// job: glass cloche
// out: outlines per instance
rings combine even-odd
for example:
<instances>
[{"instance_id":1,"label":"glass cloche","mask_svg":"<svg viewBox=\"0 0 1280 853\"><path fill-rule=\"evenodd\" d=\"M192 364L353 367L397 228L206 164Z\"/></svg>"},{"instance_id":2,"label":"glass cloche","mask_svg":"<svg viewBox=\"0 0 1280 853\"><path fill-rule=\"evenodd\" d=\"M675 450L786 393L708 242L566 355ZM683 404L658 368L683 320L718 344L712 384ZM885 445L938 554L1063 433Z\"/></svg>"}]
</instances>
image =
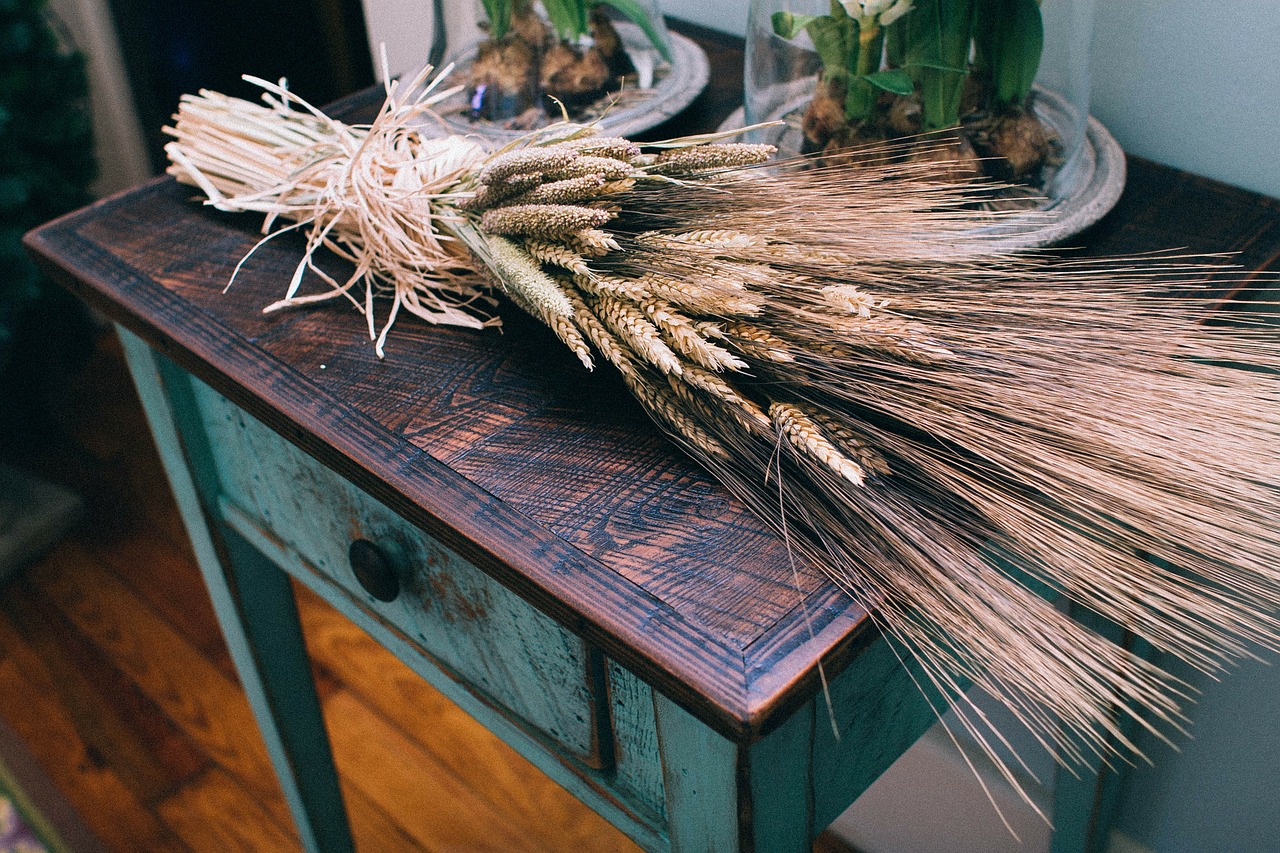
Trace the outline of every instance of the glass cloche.
<instances>
[{"instance_id":1,"label":"glass cloche","mask_svg":"<svg viewBox=\"0 0 1280 853\"><path fill-rule=\"evenodd\" d=\"M1053 244L1091 224L1113 206L1124 183L1124 158L1114 140L1089 113L1089 62L1095 0L751 0L747 37L743 123L781 121L782 125L753 132L754 140L772 142L785 155L810 155L827 163L854 168L886 143L894 144L895 157L927 159L953 178L998 182L1002 188L990 204L996 209L1029 211L1026 217L1006 217L991 228L992 239L1009 246Z\"/></svg>"},{"instance_id":2,"label":"glass cloche","mask_svg":"<svg viewBox=\"0 0 1280 853\"><path fill-rule=\"evenodd\" d=\"M444 45L435 44L433 54L456 67L451 81L463 87L457 95L437 108L452 130L495 139L512 138L567 116L576 122L597 122L609 134L632 134L656 125L685 107L704 88L709 74L706 56L694 42L667 30L655 0L484 0L480 3L442 4Z\"/></svg>"}]
</instances>

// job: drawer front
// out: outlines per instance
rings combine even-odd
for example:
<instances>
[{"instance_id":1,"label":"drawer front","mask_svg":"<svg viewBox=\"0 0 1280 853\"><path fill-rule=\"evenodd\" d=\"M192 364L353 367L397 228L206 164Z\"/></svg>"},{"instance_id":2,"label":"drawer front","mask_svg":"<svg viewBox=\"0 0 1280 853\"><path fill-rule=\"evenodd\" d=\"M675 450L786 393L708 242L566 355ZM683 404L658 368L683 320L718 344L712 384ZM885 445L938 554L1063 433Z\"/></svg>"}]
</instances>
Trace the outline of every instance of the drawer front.
<instances>
[{"instance_id":1,"label":"drawer front","mask_svg":"<svg viewBox=\"0 0 1280 853\"><path fill-rule=\"evenodd\" d=\"M611 660L606 660L606 672L615 760L614 776L612 786L617 794L652 826L666 826L667 818L664 782L661 765L652 688L625 668Z\"/></svg>"},{"instance_id":2,"label":"drawer front","mask_svg":"<svg viewBox=\"0 0 1280 853\"><path fill-rule=\"evenodd\" d=\"M599 766L596 703L591 690L593 658L584 642L444 546L309 456L197 380L195 393L216 465L223 498L235 512L250 519L306 565L333 580L355 604L389 623L437 665L488 703L555 741L563 751L590 766ZM380 561L395 575L390 590L373 588L391 601L380 600L363 588L352 569L351 544L359 539L371 544L375 563Z\"/></svg>"}]
</instances>

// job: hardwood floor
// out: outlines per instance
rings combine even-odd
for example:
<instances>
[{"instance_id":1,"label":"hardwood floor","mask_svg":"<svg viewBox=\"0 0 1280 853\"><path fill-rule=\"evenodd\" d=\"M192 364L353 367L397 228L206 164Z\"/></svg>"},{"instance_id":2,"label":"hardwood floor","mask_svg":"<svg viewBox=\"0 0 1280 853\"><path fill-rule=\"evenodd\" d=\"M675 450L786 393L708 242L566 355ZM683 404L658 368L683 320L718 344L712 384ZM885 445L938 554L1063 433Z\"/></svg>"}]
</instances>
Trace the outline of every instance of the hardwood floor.
<instances>
[{"instance_id":1,"label":"hardwood floor","mask_svg":"<svg viewBox=\"0 0 1280 853\"><path fill-rule=\"evenodd\" d=\"M102 335L88 363L54 397L55 430L22 460L46 476L77 489L89 501L87 517L74 534L0 589L0 715L16 732L97 836L113 851L284 851L300 849L298 840L203 588L113 334ZM299 606L357 844L365 851L635 851L634 844L493 736L317 597L297 586ZM835 851L845 849L826 836L816 849Z\"/></svg>"}]
</instances>

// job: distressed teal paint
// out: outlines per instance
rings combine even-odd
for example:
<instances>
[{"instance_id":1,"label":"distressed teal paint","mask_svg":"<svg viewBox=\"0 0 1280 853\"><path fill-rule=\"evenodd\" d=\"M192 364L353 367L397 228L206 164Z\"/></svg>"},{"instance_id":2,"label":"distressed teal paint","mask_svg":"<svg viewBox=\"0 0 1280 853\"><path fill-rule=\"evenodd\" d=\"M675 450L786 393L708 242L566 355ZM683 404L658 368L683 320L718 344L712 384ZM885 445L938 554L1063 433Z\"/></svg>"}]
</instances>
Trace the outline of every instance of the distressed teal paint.
<instances>
[{"instance_id":1,"label":"distressed teal paint","mask_svg":"<svg viewBox=\"0 0 1280 853\"><path fill-rule=\"evenodd\" d=\"M614 662L593 676L588 667L603 665L585 644L486 575L208 388L152 354L140 340L121 330L126 352L225 635L307 850L346 851L351 842L289 585L282 568L300 579L498 736L649 851L798 853L930 726L934 714L886 642L878 639L831 682L830 695L841 737L834 737L824 696L815 697L760 741L745 746L727 740ZM1055 853L1096 850L1116 783L1090 780L1060 788ZM403 591L394 602L380 602L360 589L346 561L346 546L357 536L376 542L398 564ZM607 700L598 704L590 689L595 682L608 684ZM597 742L614 751L596 757Z\"/></svg>"},{"instance_id":2,"label":"distressed teal paint","mask_svg":"<svg viewBox=\"0 0 1280 853\"><path fill-rule=\"evenodd\" d=\"M644 811L631 807L626 791L614 791L611 774L586 767L549 742L546 737L491 700L477 695L460 675L450 671L424 653L420 645L375 610L356 600L346 588L318 573L240 511L225 501L222 508L228 524L263 554L292 574L426 681L564 788L612 823L647 851L665 851L666 845L660 822L643 817Z\"/></svg>"},{"instance_id":3,"label":"distressed teal paint","mask_svg":"<svg viewBox=\"0 0 1280 853\"><path fill-rule=\"evenodd\" d=\"M300 559L285 563L299 566L297 577L307 583L308 567L316 567L354 597L366 611L375 613L429 652L433 659L490 701L540 729L581 760L591 762L596 740L594 707L587 676L590 662L585 643L454 553L221 397L202 383L194 382L201 412L208 429L227 501L255 519L255 523ZM346 559L349 543L358 538L373 542L397 563L403 591L394 602L381 602L363 592Z\"/></svg>"},{"instance_id":4,"label":"distressed teal paint","mask_svg":"<svg viewBox=\"0 0 1280 853\"><path fill-rule=\"evenodd\" d=\"M811 850L811 841L826 825L815 826L812 781L812 754L815 704L811 701L776 730L749 748L748 765L750 769L751 825L756 851L805 853Z\"/></svg>"},{"instance_id":5,"label":"distressed teal paint","mask_svg":"<svg viewBox=\"0 0 1280 853\"><path fill-rule=\"evenodd\" d=\"M171 365L164 366L142 341L122 327L117 327L131 372L221 628L306 850L333 853L353 850L348 824L302 641L294 602L284 574L229 536L227 556L239 561L233 566L225 560L208 523L202 497L207 500L217 487L207 468L185 453L178 422L194 415L188 396L184 407L181 387L186 378ZM199 430L182 430L189 442L199 441ZM240 594L252 586L252 596Z\"/></svg>"},{"instance_id":6,"label":"distressed teal paint","mask_svg":"<svg viewBox=\"0 0 1280 853\"><path fill-rule=\"evenodd\" d=\"M672 853L730 853L739 849L738 828L737 746L711 730L662 694L654 693L654 708L664 780L670 847Z\"/></svg>"},{"instance_id":7,"label":"distressed teal paint","mask_svg":"<svg viewBox=\"0 0 1280 853\"><path fill-rule=\"evenodd\" d=\"M609 660L606 665L614 757L614 787L651 814L656 825L664 825L667 818L665 797L654 707L654 693L651 687L616 662Z\"/></svg>"}]
</instances>

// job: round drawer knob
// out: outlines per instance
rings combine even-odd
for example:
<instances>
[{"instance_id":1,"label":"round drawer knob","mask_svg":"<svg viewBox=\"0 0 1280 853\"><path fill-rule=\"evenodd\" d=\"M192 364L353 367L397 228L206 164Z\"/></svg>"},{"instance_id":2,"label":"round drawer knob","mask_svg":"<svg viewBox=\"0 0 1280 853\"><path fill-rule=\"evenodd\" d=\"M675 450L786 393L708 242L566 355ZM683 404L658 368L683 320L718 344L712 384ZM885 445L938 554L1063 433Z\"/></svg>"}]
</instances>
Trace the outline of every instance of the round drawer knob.
<instances>
[{"instance_id":1,"label":"round drawer knob","mask_svg":"<svg viewBox=\"0 0 1280 853\"><path fill-rule=\"evenodd\" d=\"M357 539L350 544L348 555L351 568L357 580L367 593L379 601L391 602L399 595L400 585L398 576L392 564L375 544L367 540Z\"/></svg>"}]
</instances>

